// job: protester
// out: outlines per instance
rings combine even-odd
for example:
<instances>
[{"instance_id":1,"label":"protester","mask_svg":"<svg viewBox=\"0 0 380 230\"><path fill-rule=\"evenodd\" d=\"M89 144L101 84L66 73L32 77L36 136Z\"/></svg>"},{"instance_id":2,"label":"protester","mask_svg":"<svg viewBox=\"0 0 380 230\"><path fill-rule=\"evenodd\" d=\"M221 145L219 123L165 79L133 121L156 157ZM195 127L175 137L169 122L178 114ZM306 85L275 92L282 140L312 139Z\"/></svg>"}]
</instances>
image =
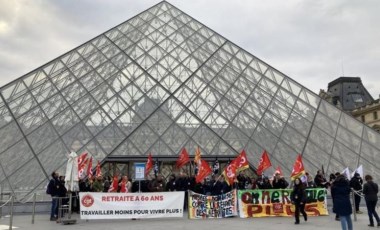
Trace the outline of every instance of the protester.
<instances>
[{"instance_id":1,"label":"protester","mask_svg":"<svg viewBox=\"0 0 380 230\"><path fill-rule=\"evenodd\" d=\"M153 192L160 192L164 191L164 190L166 186L165 184L166 184L164 180L162 175L160 174L158 174L156 178L151 181L150 187L150 191Z\"/></svg>"},{"instance_id":2,"label":"protester","mask_svg":"<svg viewBox=\"0 0 380 230\"><path fill-rule=\"evenodd\" d=\"M103 184L103 192L108 192L110 188L111 182L111 178L108 176L106 176Z\"/></svg>"},{"instance_id":3,"label":"protester","mask_svg":"<svg viewBox=\"0 0 380 230\"><path fill-rule=\"evenodd\" d=\"M355 173L353 178L351 178L350 182L350 186L354 191L355 210L357 214L362 214L363 212L359 210L360 200L361 202L361 197L359 193L362 189L363 181L359 173Z\"/></svg>"},{"instance_id":4,"label":"protester","mask_svg":"<svg viewBox=\"0 0 380 230\"><path fill-rule=\"evenodd\" d=\"M171 174L169 178L169 180L166 184L165 192L166 191L177 191L176 178L175 174Z\"/></svg>"},{"instance_id":5,"label":"protester","mask_svg":"<svg viewBox=\"0 0 380 230\"><path fill-rule=\"evenodd\" d=\"M306 184L307 188L315 188L315 185L313 177L307 172L305 173L307 180Z\"/></svg>"},{"instance_id":6,"label":"protester","mask_svg":"<svg viewBox=\"0 0 380 230\"><path fill-rule=\"evenodd\" d=\"M56 172L54 172L51 174L52 178L49 182L46 193L51 195L52 201L52 203L50 215L50 221L56 221L58 217L58 209L59 195L61 188L62 185L59 180L59 174Z\"/></svg>"},{"instance_id":7,"label":"protester","mask_svg":"<svg viewBox=\"0 0 380 230\"><path fill-rule=\"evenodd\" d=\"M93 184L93 191L96 192L103 192L104 190L102 178L101 176L100 176L96 178Z\"/></svg>"},{"instance_id":8,"label":"protester","mask_svg":"<svg viewBox=\"0 0 380 230\"><path fill-rule=\"evenodd\" d=\"M323 172L321 171L323 170L319 170L318 169L317 174L314 179L315 186L321 188L326 188L330 185L329 184L324 176Z\"/></svg>"},{"instance_id":9,"label":"protester","mask_svg":"<svg viewBox=\"0 0 380 230\"><path fill-rule=\"evenodd\" d=\"M299 216L301 212L303 216L305 221L307 221L307 215L305 211L306 195L305 189L303 184L299 178L296 178L294 182L293 192L291 194L291 200L292 202L295 206L295 224L299 224L300 223Z\"/></svg>"},{"instance_id":10,"label":"protester","mask_svg":"<svg viewBox=\"0 0 380 230\"><path fill-rule=\"evenodd\" d=\"M274 177L273 182L272 180L272 185L273 189L285 189L287 188L289 184L285 179L284 177L281 177L280 173L277 172Z\"/></svg>"},{"instance_id":11,"label":"protester","mask_svg":"<svg viewBox=\"0 0 380 230\"><path fill-rule=\"evenodd\" d=\"M338 176L340 175L340 172L336 172L337 173L333 174L334 173L330 174L329 178L330 180L330 185L333 185L333 183L337 177ZM335 219L336 221L340 221L339 215L336 213L335 215ZM332 201L334 202L333 198L332 196Z\"/></svg>"},{"instance_id":12,"label":"protester","mask_svg":"<svg viewBox=\"0 0 380 230\"><path fill-rule=\"evenodd\" d=\"M378 199L378 184L374 182L373 183L373 179L371 175L366 175L365 178L366 183L364 184L363 189L363 193L365 197L366 205L367 207L370 224L367 226L374 227L374 226L373 215L377 221L377 225L379 228L380 224L380 220L378 215L376 211L376 207Z\"/></svg>"},{"instance_id":13,"label":"protester","mask_svg":"<svg viewBox=\"0 0 380 230\"><path fill-rule=\"evenodd\" d=\"M240 172L237 177L237 185L238 189L243 190L243 189L247 189L248 185L250 181L249 177L248 177L243 173L245 172Z\"/></svg>"},{"instance_id":14,"label":"protester","mask_svg":"<svg viewBox=\"0 0 380 230\"><path fill-rule=\"evenodd\" d=\"M335 180L331 188L331 193L333 200L333 210L337 215L338 213L341 223L342 230L352 230L353 228L352 222L351 218L352 210L350 199L350 191L349 182L344 175L339 175Z\"/></svg>"},{"instance_id":15,"label":"protester","mask_svg":"<svg viewBox=\"0 0 380 230\"><path fill-rule=\"evenodd\" d=\"M269 178L265 176L262 181L258 184L259 189L271 189L273 188L271 182L270 184Z\"/></svg>"}]
</instances>

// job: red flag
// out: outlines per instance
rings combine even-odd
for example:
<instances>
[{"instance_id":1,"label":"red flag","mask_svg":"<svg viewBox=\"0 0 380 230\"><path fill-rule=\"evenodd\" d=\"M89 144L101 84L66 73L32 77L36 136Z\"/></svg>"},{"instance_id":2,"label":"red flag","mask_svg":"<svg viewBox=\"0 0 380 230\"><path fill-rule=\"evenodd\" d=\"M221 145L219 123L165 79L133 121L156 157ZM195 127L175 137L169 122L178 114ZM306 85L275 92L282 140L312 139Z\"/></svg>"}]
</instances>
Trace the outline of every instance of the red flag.
<instances>
[{"instance_id":1,"label":"red flag","mask_svg":"<svg viewBox=\"0 0 380 230\"><path fill-rule=\"evenodd\" d=\"M232 185L236 177L236 173L239 163L240 162L235 160L239 158L237 158L233 161L224 169L223 174L224 177L228 185Z\"/></svg>"},{"instance_id":2,"label":"red flag","mask_svg":"<svg viewBox=\"0 0 380 230\"><path fill-rule=\"evenodd\" d=\"M115 175L113 179L112 183L108 191L109 192L117 192L118 188L118 175Z\"/></svg>"},{"instance_id":3,"label":"red flag","mask_svg":"<svg viewBox=\"0 0 380 230\"><path fill-rule=\"evenodd\" d=\"M236 169L237 171L241 171L245 169L249 168L249 163L247 159L245 150L241 150L243 151L236 157L234 161L236 161Z\"/></svg>"},{"instance_id":4,"label":"red flag","mask_svg":"<svg viewBox=\"0 0 380 230\"><path fill-rule=\"evenodd\" d=\"M153 161L151 153L149 153L146 165L144 166L146 167L145 170L145 175L147 175L153 167Z\"/></svg>"},{"instance_id":5,"label":"red flag","mask_svg":"<svg viewBox=\"0 0 380 230\"><path fill-rule=\"evenodd\" d=\"M180 169L183 166L187 164L190 160L189 155L186 149L187 148L183 148L180 154L176 163L176 168Z\"/></svg>"},{"instance_id":6,"label":"red flag","mask_svg":"<svg viewBox=\"0 0 380 230\"><path fill-rule=\"evenodd\" d=\"M78 169L79 167L80 169L85 162L86 157L87 159L87 153L82 153L78 158Z\"/></svg>"},{"instance_id":7,"label":"red flag","mask_svg":"<svg viewBox=\"0 0 380 230\"><path fill-rule=\"evenodd\" d=\"M85 174L85 170L87 163L89 160L88 158L84 160L84 163L83 161L80 167L78 165L78 175L79 179L80 179L84 178Z\"/></svg>"},{"instance_id":8,"label":"red flag","mask_svg":"<svg viewBox=\"0 0 380 230\"><path fill-rule=\"evenodd\" d=\"M96 177L101 177L102 176L101 167L99 161L99 159L96 167Z\"/></svg>"},{"instance_id":9,"label":"red flag","mask_svg":"<svg viewBox=\"0 0 380 230\"><path fill-rule=\"evenodd\" d=\"M125 177L123 177L121 183L120 193L127 193L128 191L127 186L126 188L127 181Z\"/></svg>"},{"instance_id":10,"label":"red flag","mask_svg":"<svg viewBox=\"0 0 380 230\"><path fill-rule=\"evenodd\" d=\"M282 170L281 170L280 166L278 166L275 171L275 174L279 173L280 176L283 176Z\"/></svg>"},{"instance_id":11,"label":"red flag","mask_svg":"<svg viewBox=\"0 0 380 230\"><path fill-rule=\"evenodd\" d=\"M196 183L200 183L205 177L212 173L212 170L208 163L204 160L201 160L199 169L198 170L198 174L196 176Z\"/></svg>"},{"instance_id":12,"label":"red flag","mask_svg":"<svg viewBox=\"0 0 380 230\"><path fill-rule=\"evenodd\" d=\"M92 156L89 161L87 170L87 174L90 179L93 177L92 166Z\"/></svg>"},{"instance_id":13,"label":"red flag","mask_svg":"<svg viewBox=\"0 0 380 230\"><path fill-rule=\"evenodd\" d=\"M293 180L301 176L306 173L305 172L304 165L303 166L302 158L301 154L298 154L297 158L294 164L291 176L291 180Z\"/></svg>"},{"instance_id":14,"label":"red flag","mask_svg":"<svg viewBox=\"0 0 380 230\"><path fill-rule=\"evenodd\" d=\"M265 149L260 160L259 165L256 172L257 172L258 175L262 175L263 172L272 165L269 158L268 154Z\"/></svg>"}]
</instances>

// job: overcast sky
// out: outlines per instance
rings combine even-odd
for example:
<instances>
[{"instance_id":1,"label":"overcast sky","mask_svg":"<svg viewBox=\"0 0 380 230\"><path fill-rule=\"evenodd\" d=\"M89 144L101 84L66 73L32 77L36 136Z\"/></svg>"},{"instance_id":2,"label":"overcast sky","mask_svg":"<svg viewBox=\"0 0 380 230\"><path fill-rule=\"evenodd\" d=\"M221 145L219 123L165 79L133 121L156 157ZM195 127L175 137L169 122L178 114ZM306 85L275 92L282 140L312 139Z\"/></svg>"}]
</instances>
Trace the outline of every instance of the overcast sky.
<instances>
[{"instance_id":1,"label":"overcast sky","mask_svg":"<svg viewBox=\"0 0 380 230\"><path fill-rule=\"evenodd\" d=\"M316 93L321 89L326 89L329 82L340 76L360 76L365 86L375 99L379 97L380 88L380 0L374 0L250 0L169 0L172 4L236 44ZM29 72L87 41L159 2L155 0L0 0L0 87Z\"/></svg>"}]
</instances>

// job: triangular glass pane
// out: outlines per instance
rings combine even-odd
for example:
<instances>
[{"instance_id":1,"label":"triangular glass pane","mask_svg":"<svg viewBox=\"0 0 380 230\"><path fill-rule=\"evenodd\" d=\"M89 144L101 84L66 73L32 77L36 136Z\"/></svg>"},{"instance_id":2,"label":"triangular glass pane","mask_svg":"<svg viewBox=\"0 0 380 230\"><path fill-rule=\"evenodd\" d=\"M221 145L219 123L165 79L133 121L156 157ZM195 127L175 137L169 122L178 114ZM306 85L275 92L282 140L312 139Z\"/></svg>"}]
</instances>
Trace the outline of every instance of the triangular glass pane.
<instances>
[{"instance_id":1,"label":"triangular glass pane","mask_svg":"<svg viewBox=\"0 0 380 230\"><path fill-rule=\"evenodd\" d=\"M23 165L29 161L34 157L25 139L24 139L19 142L4 152L3 151L0 155L0 161L6 174L9 175L13 174L21 165ZM17 158L16 156L17 153Z\"/></svg>"},{"instance_id":2,"label":"triangular glass pane","mask_svg":"<svg viewBox=\"0 0 380 230\"><path fill-rule=\"evenodd\" d=\"M58 169L63 166L65 167L67 162L69 152L68 151L64 145L60 140L58 140L51 145L42 152L39 154L37 156L42 166L47 173L50 173L57 170ZM60 173L65 173L64 171Z\"/></svg>"}]
</instances>

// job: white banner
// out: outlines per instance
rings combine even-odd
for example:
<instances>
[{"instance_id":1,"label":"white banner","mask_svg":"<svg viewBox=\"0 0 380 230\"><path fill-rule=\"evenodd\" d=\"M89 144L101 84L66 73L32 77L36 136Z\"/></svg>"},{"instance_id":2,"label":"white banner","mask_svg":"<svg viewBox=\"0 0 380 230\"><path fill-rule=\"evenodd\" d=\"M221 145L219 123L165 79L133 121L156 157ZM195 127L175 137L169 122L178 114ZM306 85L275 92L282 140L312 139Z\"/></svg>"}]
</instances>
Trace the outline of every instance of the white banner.
<instances>
[{"instance_id":1,"label":"white banner","mask_svg":"<svg viewBox=\"0 0 380 230\"><path fill-rule=\"evenodd\" d=\"M184 196L184 192L170 192L148 193L94 193L82 192L79 193L80 199L80 215L81 219L120 219L143 218L181 217L183 217Z\"/></svg>"}]
</instances>

